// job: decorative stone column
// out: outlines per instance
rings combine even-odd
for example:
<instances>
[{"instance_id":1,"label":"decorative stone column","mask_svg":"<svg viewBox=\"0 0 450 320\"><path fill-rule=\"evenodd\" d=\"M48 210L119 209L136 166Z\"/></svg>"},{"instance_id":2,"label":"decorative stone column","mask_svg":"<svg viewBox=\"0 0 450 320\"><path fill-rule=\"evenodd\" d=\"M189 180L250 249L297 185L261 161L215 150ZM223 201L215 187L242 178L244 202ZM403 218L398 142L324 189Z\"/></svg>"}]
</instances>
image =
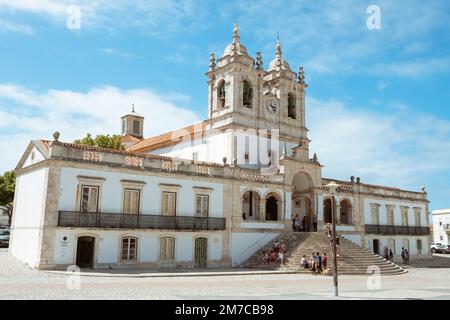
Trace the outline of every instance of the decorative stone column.
<instances>
[{"instance_id":1,"label":"decorative stone column","mask_svg":"<svg viewBox=\"0 0 450 320\"><path fill-rule=\"evenodd\" d=\"M266 216L265 203L265 199L260 199L260 219L262 222L266 221Z\"/></svg>"},{"instance_id":2,"label":"decorative stone column","mask_svg":"<svg viewBox=\"0 0 450 320\"><path fill-rule=\"evenodd\" d=\"M323 206L324 198L323 194L319 194L316 192L314 192L314 198L317 204L317 225L318 231L323 230L324 222L324 215Z\"/></svg>"}]
</instances>

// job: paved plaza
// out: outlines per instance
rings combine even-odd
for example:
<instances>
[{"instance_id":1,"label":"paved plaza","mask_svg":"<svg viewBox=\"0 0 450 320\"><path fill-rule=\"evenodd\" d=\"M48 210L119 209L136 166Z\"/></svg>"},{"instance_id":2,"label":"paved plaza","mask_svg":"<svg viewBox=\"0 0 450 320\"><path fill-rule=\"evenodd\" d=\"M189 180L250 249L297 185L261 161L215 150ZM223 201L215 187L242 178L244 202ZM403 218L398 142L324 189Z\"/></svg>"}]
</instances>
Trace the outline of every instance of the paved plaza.
<instances>
[{"instance_id":1,"label":"paved plaza","mask_svg":"<svg viewBox=\"0 0 450 320\"><path fill-rule=\"evenodd\" d=\"M197 274L160 274L157 278L148 273L138 272L115 274L94 272L79 277L66 273L33 270L11 257L5 249L0 249L0 299L331 299L332 277L297 274L246 274L246 271L230 272L234 275L213 275L209 272ZM339 276L340 299L450 299L450 268L435 268L409 267L407 273L402 275L377 277L371 276ZM450 257L440 256L439 259L450 259Z\"/></svg>"}]
</instances>

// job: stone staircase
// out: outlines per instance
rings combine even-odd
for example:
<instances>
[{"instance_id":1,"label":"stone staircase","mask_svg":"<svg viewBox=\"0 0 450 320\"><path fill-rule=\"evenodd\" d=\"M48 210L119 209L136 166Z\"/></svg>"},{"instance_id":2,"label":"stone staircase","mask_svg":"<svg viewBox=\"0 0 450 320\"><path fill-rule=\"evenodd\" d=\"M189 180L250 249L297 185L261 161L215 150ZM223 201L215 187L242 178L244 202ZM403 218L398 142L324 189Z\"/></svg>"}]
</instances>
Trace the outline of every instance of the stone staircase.
<instances>
[{"instance_id":1,"label":"stone staircase","mask_svg":"<svg viewBox=\"0 0 450 320\"><path fill-rule=\"evenodd\" d=\"M326 253L328 257L328 264L329 274L332 274L333 266L333 258L331 242L331 238L321 232L315 233L284 232L276 238L284 241L286 249L285 258L286 262L283 266L278 263L261 264L260 258L263 251L270 252L273 248L272 240L246 260L240 263L238 267L266 270L294 271L301 273L309 273L312 271L300 267L301 256L306 255L308 262L313 252ZM368 274L368 267L373 266L378 267L382 275L388 275L401 274L408 271L395 264L388 261L380 256L370 252L343 237L339 237L340 243L338 250L338 274Z\"/></svg>"}]
</instances>

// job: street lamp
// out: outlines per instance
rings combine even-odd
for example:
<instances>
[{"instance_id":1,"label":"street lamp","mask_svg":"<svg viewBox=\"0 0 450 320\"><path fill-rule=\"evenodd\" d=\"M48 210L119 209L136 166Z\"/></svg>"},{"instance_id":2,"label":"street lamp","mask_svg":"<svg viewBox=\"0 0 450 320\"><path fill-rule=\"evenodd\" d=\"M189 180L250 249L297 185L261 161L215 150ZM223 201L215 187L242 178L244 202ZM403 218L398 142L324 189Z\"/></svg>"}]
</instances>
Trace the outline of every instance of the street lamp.
<instances>
[{"instance_id":1,"label":"street lamp","mask_svg":"<svg viewBox=\"0 0 450 320\"><path fill-rule=\"evenodd\" d=\"M333 181L326 186L330 189L329 190L331 195L331 200L332 222L332 229L333 259L333 268L334 266L333 275L333 295L337 297L338 295L338 279L337 258L337 254L336 231L336 214L334 208L334 201L335 201L334 197L336 194L336 190L340 186Z\"/></svg>"}]
</instances>

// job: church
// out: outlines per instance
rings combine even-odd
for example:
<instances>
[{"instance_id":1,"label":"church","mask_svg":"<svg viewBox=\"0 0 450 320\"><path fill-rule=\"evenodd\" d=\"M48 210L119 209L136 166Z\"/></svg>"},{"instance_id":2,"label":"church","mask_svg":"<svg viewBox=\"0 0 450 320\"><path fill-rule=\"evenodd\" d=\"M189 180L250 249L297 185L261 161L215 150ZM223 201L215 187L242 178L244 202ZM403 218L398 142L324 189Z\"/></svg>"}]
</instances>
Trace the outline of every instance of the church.
<instances>
[{"instance_id":1,"label":"church","mask_svg":"<svg viewBox=\"0 0 450 320\"><path fill-rule=\"evenodd\" d=\"M293 234L293 218L303 222L298 233L305 235L323 234L324 227L331 222L334 212L338 236L361 249L381 256L388 247L398 258L402 248L407 248L412 257L428 257L430 240L428 200L426 190L411 191L365 183L360 177L351 177L346 181L324 178L318 156L310 154L307 124L305 120L307 83L303 66L295 72L284 58L279 38L275 46L275 55L266 68L260 51L253 58L240 39L238 26L234 25L231 42L220 56L210 55L208 73L208 108L207 119L200 123L149 138L143 136L144 119L134 108L120 119L124 150L93 147L60 141L60 134L55 132L52 140L34 140L30 142L16 168L17 177L11 237L10 254L36 269L62 269L72 265L89 268L226 268L240 266L275 239ZM332 181L340 185L333 194L328 185Z\"/></svg>"}]
</instances>

